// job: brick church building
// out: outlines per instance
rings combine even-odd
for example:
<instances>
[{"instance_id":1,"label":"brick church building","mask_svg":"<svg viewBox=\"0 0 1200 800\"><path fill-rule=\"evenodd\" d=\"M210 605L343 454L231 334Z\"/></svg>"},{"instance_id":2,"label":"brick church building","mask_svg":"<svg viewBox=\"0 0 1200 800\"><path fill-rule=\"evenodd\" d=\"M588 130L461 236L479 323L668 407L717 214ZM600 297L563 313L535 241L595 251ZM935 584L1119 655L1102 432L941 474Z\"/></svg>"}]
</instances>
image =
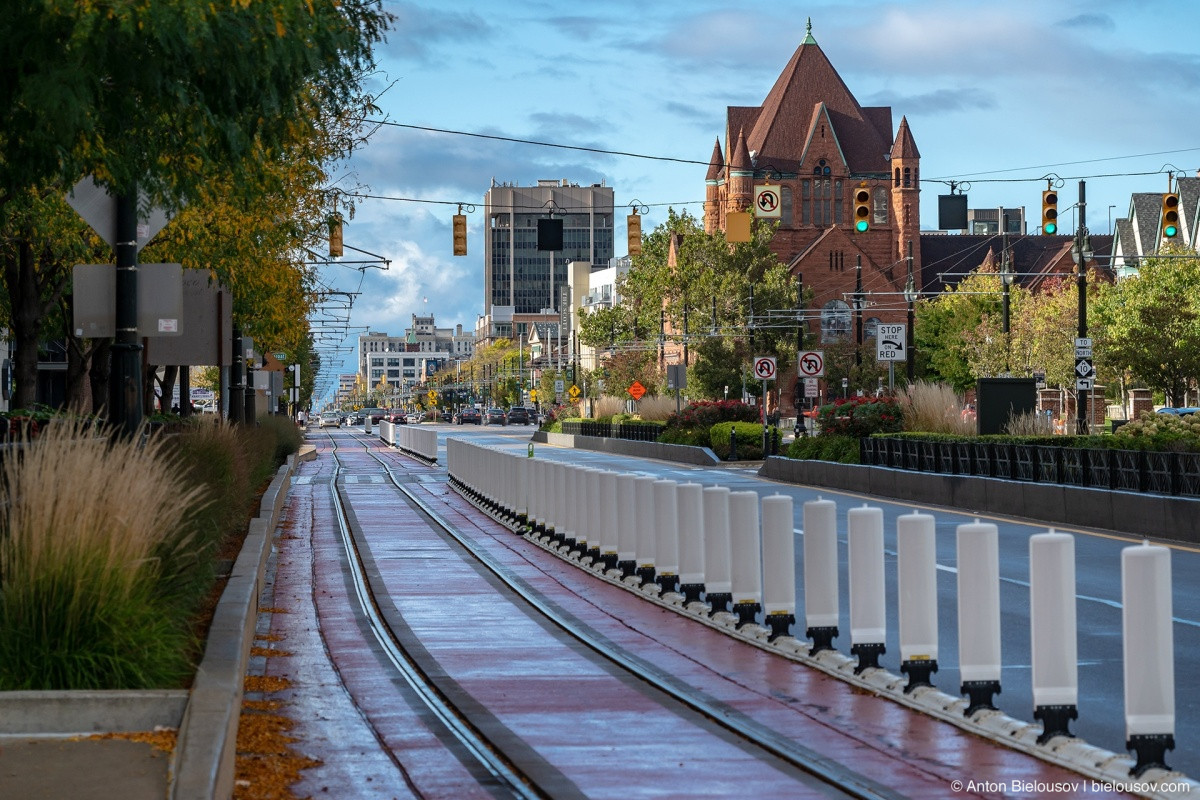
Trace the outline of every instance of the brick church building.
<instances>
[{"instance_id":1,"label":"brick church building","mask_svg":"<svg viewBox=\"0 0 1200 800\"><path fill-rule=\"evenodd\" d=\"M727 214L751 209L754 185L768 183L779 186L782 216L771 249L815 294L807 319L806 347L820 348L820 342L854 335L852 306L857 264L861 258L861 283L869 303L864 311L865 337L873 334L876 322L903 322L907 316L903 293L911 268L918 292L925 284L921 277L919 151L905 118L894 130L891 107L861 107L812 36L810 21L806 36L759 107L728 107L724 145L717 139L706 177L705 230L725 230ZM855 194L864 189L870 194L866 232L855 231ZM784 409L790 409L793 367L781 376Z\"/></svg>"}]
</instances>

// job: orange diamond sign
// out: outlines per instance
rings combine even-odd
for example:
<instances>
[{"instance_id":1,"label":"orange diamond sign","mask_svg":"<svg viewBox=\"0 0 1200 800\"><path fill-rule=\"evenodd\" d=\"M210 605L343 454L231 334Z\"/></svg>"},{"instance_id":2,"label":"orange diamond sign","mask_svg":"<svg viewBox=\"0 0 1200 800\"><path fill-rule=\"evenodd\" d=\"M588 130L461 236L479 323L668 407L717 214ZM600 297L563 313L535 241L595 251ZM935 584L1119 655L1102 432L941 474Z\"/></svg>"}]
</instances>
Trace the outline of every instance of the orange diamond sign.
<instances>
[{"instance_id":1,"label":"orange diamond sign","mask_svg":"<svg viewBox=\"0 0 1200 800\"><path fill-rule=\"evenodd\" d=\"M636 400L640 400L646 393L646 389L640 382L635 380L627 389L628 393Z\"/></svg>"}]
</instances>

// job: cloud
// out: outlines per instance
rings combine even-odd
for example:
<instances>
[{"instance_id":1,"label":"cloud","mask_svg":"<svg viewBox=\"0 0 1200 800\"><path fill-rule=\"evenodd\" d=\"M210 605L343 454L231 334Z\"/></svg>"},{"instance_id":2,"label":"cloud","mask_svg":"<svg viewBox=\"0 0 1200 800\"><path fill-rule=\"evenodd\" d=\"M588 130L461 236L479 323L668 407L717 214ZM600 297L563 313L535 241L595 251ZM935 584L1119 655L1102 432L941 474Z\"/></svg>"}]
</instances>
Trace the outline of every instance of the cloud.
<instances>
[{"instance_id":1,"label":"cloud","mask_svg":"<svg viewBox=\"0 0 1200 800\"><path fill-rule=\"evenodd\" d=\"M431 60L438 45L449 43L456 45L472 41L484 44L494 38L495 30L484 18L475 13L446 11L437 6L423 6L410 2L389 3L386 9L397 17L387 34L387 41L380 48L383 52L395 58L422 62Z\"/></svg>"},{"instance_id":2,"label":"cloud","mask_svg":"<svg viewBox=\"0 0 1200 800\"><path fill-rule=\"evenodd\" d=\"M1116 23L1108 14L1085 13L1063 20L1057 24L1061 27L1067 28L1091 30L1097 30L1105 32L1112 32L1116 30Z\"/></svg>"},{"instance_id":3,"label":"cloud","mask_svg":"<svg viewBox=\"0 0 1200 800\"><path fill-rule=\"evenodd\" d=\"M867 106L890 106L901 113L908 115L936 115L964 111L990 110L998 108L997 100L992 90L973 88L969 89L940 89L921 94L904 96L889 92L881 92L869 97L863 104Z\"/></svg>"}]
</instances>

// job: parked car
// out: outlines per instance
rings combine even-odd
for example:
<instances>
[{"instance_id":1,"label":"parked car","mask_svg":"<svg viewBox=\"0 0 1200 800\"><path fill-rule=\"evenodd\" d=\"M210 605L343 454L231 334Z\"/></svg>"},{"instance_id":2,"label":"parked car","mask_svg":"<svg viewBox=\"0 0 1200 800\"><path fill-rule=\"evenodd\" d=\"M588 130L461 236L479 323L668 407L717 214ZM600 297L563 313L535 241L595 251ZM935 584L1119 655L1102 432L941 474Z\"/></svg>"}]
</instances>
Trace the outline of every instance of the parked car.
<instances>
[{"instance_id":1,"label":"parked car","mask_svg":"<svg viewBox=\"0 0 1200 800\"><path fill-rule=\"evenodd\" d=\"M507 424L521 424L526 425L530 424L531 420L529 409L524 407L514 406L509 409L507 415Z\"/></svg>"},{"instance_id":2,"label":"parked car","mask_svg":"<svg viewBox=\"0 0 1200 800\"><path fill-rule=\"evenodd\" d=\"M395 424L405 424L407 420L404 412L395 410L390 410L384 417L385 420Z\"/></svg>"},{"instance_id":3,"label":"parked car","mask_svg":"<svg viewBox=\"0 0 1200 800\"><path fill-rule=\"evenodd\" d=\"M474 424L478 425L482 423L482 418L478 409L470 406L461 408L457 416L457 424Z\"/></svg>"},{"instance_id":4,"label":"parked car","mask_svg":"<svg viewBox=\"0 0 1200 800\"><path fill-rule=\"evenodd\" d=\"M364 422L368 420L373 424L376 424L381 421L387 412L381 408L366 408L362 411L364 418Z\"/></svg>"},{"instance_id":5,"label":"parked car","mask_svg":"<svg viewBox=\"0 0 1200 800\"><path fill-rule=\"evenodd\" d=\"M411 412L406 415L405 421L409 424L418 424L423 421L423 415L419 412Z\"/></svg>"},{"instance_id":6,"label":"parked car","mask_svg":"<svg viewBox=\"0 0 1200 800\"><path fill-rule=\"evenodd\" d=\"M341 422L341 418L339 414L335 412L322 412L319 417L319 428L330 427L340 427Z\"/></svg>"},{"instance_id":7,"label":"parked car","mask_svg":"<svg viewBox=\"0 0 1200 800\"><path fill-rule=\"evenodd\" d=\"M484 415L484 424L494 424L507 425L507 417L503 409L497 408L489 408Z\"/></svg>"},{"instance_id":8,"label":"parked car","mask_svg":"<svg viewBox=\"0 0 1200 800\"><path fill-rule=\"evenodd\" d=\"M1191 407L1173 408L1166 407L1157 409L1157 413L1184 416L1189 415L1193 415L1200 412L1200 407Z\"/></svg>"}]
</instances>

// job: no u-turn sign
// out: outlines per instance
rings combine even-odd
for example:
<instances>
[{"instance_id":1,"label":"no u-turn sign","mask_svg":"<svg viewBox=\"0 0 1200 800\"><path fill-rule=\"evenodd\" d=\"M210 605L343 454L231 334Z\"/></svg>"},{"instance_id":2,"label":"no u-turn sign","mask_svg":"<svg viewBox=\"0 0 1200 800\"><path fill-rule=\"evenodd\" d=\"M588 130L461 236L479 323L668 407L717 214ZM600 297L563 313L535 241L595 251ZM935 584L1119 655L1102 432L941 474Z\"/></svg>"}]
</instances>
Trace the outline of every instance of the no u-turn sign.
<instances>
[{"instance_id":1,"label":"no u-turn sign","mask_svg":"<svg viewBox=\"0 0 1200 800\"><path fill-rule=\"evenodd\" d=\"M755 378L765 381L775 379L776 375L776 359L773 357L756 357L754 361L753 368Z\"/></svg>"}]
</instances>

